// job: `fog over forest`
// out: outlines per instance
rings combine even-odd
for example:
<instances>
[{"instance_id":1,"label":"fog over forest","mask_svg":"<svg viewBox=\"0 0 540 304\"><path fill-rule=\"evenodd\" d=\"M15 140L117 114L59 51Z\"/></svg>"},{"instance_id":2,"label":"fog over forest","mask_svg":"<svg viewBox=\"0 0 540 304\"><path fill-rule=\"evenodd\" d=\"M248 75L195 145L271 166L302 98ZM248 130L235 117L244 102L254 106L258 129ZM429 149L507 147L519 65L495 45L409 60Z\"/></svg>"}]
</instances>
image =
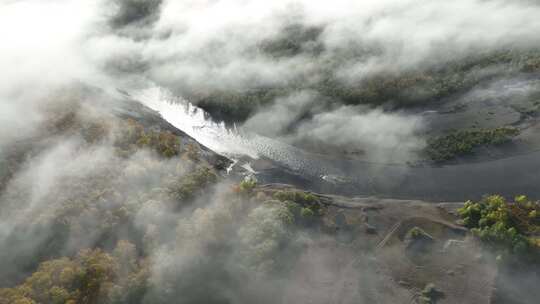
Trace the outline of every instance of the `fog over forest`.
<instances>
[{"instance_id":1,"label":"fog over forest","mask_svg":"<svg viewBox=\"0 0 540 304\"><path fill-rule=\"evenodd\" d=\"M460 0L448 1L396 0L112 0L0 0L0 241L0 304L103 303L536 303L540 254L539 175L540 158L540 4L533 0ZM162 92L144 101L140 92ZM175 121L175 110L187 121Z\"/></svg>"}]
</instances>

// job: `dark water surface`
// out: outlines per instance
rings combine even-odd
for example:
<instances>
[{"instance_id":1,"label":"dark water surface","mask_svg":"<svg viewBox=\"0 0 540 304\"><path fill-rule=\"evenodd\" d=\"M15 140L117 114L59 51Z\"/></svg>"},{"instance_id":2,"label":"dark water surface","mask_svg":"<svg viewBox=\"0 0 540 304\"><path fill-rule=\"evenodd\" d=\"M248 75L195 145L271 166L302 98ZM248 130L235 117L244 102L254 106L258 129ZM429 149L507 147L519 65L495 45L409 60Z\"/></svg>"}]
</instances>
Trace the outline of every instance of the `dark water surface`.
<instances>
[{"instance_id":1,"label":"dark water surface","mask_svg":"<svg viewBox=\"0 0 540 304\"><path fill-rule=\"evenodd\" d=\"M261 136L232 132L220 124L213 122L206 113L196 107L171 96L158 87L144 90L135 95L137 100L160 113L162 117L177 128L185 132L207 147L225 156L243 160L237 162L237 168L248 164L257 172L256 176L261 183L288 183L317 192L356 196L373 196L406 199L419 199L431 201L460 201L477 199L486 194L499 194L509 197L524 194L534 199L540 199L540 151L532 152L498 159L441 166L414 166L381 164L327 157L323 155L309 153L276 140Z\"/></svg>"},{"instance_id":2,"label":"dark water surface","mask_svg":"<svg viewBox=\"0 0 540 304\"><path fill-rule=\"evenodd\" d=\"M308 188L313 191L347 195L374 196L409 199L419 199L437 201L461 201L471 199L477 199L486 194L499 194L509 197L525 194L532 198L540 198L540 151L496 160L472 163L457 164L435 167L431 166L417 167L394 165L386 165L352 161L346 160L306 159L304 163L313 167L317 166L322 171L333 171L329 178L321 178L315 167L304 171L302 167L296 171L283 167L264 171L258 177L263 182L285 182Z\"/></svg>"}]
</instances>

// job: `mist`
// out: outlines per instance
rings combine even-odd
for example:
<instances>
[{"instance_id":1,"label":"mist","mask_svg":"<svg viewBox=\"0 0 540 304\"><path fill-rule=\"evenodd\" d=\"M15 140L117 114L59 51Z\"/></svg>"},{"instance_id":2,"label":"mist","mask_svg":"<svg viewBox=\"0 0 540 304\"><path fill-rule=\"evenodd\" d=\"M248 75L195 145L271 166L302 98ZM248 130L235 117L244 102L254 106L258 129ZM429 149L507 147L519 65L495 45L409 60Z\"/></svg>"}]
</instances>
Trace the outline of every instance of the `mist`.
<instances>
[{"instance_id":1,"label":"mist","mask_svg":"<svg viewBox=\"0 0 540 304\"><path fill-rule=\"evenodd\" d=\"M357 1L343 0L330 4L324 1L275 1L269 4L258 1L96 1L62 1L42 2L29 0L3 2L0 34L4 39L0 67L7 73L0 88L3 111L9 126L23 125L17 114L36 107L27 103L34 98L27 95L46 94L51 88L75 81L101 87L129 89L135 83L152 82L194 102L209 94L219 93L212 102L237 107L230 98L220 98L219 92L247 92L271 88L289 90L300 85L301 90L290 94L301 94L304 86L313 97L302 97L298 104L285 93L270 97L267 106L254 102L241 106L249 108L246 129L251 129L261 116L277 124L264 131L256 127L255 131L263 135L276 136L294 129L291 120L305 120L305 125L316 124L312 116L340 107L343 101L331 96L317 97L320 93L309 88L329 77L342 86L365 86L364 80L381 75L399 75L413 71L422 71L476 55L508 50L524 51L540 47L536 36L540 28L537 16L540 9L534 2L474 1L433 2L415 1ZM395 157L405 160L422 148L422 140L411 130L404 138L415 138L398 148L405 153ZM288 43L288 37L302 37L291 53L276 53L275 44ZM378 141L373 148L366 145L365 150L382 150L393 143ZM429 88L411 87L413 96L424 96ZM368 140L361 132L358 140L353 140L354 145L363 146ZM496 72L494 77L507 77L504 72ZM357 113L357 120L363 119L363 113ZM398 105L404 101L398 100L389 101ZM476 74L487 71L469 71ZM420 144L413 148L413 141ZM304 140L307 134L299 135Z\"/></svg>"},{"instance_id":2,"label":"mist","mask_svg":"<svg viewBox=\"0 0 540 304\"><path fill-rule=\"evenodd\" d=\"M324 276L327 268L311 268L310 260L334 260L332 248L348 247L347 241L333 239L351 232L316 218L309 205L277 199L269 192L242 189L241 182L252 182L248 173L230 177L216 164L218 156L195 142L180 130L173 130L157 118L155 113L134 101L128 93L155 85L206 110L216 121L224 120L237 126L241 134L258 135L303 150L335 158L359 159L380 164L408 164L420 160L427 145L426 135L448 126L426 114L432 106L454 101L473 106L478 101L509 105L503 98L538 93L538 82L527 79L538 75L527 55L540 49L540 6L536 1L468 0L443 1L393 0L290 0L268 1L244 0L76 0L9 0L0 2L0 158L0 288L21 285L43 262L64 257L74 264L89 259L84 250L101 247L111 265L110 288L99 295L127 303L133 298L143 303L265 303L288 302L318 291L302 282L311 275ZM371 263L368 253L354 260L361 266ZM368 296L354 294L358 303L371 303ZM399 185L408 168L393 176ZM514 125L523 120L517 113L508 120ZM366 267L365 277L381 275ZM126 109L126 104L138 105L136 110Z\"/></svg>"}]
</instances>

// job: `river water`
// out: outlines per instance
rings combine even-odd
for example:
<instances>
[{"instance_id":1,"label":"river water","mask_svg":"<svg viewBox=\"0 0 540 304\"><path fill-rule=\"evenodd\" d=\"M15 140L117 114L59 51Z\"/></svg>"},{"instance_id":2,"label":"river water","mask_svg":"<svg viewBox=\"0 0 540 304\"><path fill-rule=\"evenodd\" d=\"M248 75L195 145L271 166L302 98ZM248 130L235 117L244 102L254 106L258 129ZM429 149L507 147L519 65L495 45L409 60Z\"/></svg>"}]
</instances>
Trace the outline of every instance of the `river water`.
<instances>
[{"instance_id":1,"label":"river water","mask_svg":"<svg viewBox=\"0 0 540 304\"><path fill-rule=\"evenodd\" d=\"M533 198L540 198L540 151L501 159L481 162L440 166L416 166L374 163L334 158L307 152L274 139L227 127L222 123L216 123L201 109L159 87L151 87L146 89L130 92L131 96L145 105L161 114L163 118L207 147L233 160L236 164L255 174L260 181L291 183L314 191L356 196L370 196L437 201L460 201L479 198L483 195L496 193L510 197L521 194L526 194ZM262 160L272 164L259 171L255 164Z\"/></svg>"}]
</instances>

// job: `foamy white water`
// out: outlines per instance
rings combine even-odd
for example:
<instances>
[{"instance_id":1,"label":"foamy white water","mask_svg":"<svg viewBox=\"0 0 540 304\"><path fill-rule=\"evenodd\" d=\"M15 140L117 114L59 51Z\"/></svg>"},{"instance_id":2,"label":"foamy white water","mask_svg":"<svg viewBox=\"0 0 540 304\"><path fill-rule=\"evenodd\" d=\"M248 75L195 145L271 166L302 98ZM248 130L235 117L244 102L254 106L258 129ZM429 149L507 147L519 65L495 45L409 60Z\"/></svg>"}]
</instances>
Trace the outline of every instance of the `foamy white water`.
<instances>
[{"instance_id":1,"label":"foamy white water","mask_svg":"<svg viewBox=\"0 0 540 304\"><path fill-rule=\"evenodd\" d=\"M182 98L174 96L166 90L159 87L151 87L140 91L130 92L131 97L139 101L148 107L160 113L163 118L176 127L195 139L202 144L216 152L228 156L233 157L239 155L246 155L253 158L259 158L259 153L250 147L249 141L240 136L236 130L227 129L224 123L217 123L211 120L203 110L193 105L186 100Z\"/></svg>"}]
</instances>

